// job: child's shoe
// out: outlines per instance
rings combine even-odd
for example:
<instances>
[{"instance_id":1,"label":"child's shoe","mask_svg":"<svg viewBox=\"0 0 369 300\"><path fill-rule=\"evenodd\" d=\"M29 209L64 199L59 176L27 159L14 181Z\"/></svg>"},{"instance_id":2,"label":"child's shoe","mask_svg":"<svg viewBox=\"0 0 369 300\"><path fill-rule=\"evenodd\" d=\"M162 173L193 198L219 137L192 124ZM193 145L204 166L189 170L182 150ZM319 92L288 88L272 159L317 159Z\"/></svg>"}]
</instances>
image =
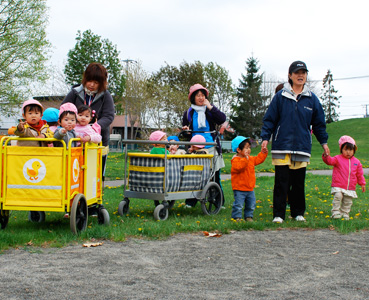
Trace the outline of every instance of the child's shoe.
<instances>
[{"instance_id":1,"label":"child's shoe","mask_svg":"<svg viewBox=\"0 0 369 300\"><path fill-rule=\"evenodd\" d=\"M342 217L343 216L339 213L334 213L336 214L332 214L331 218L334 219L341 219Z\"/></svg>"},{"instance_id":2,"label":"child's shoe","mask_svg":"<svg viewBox=\"0 0 369 300\"><path fill-rule=\"evenodd\" d=\"M69 213L65 213L64 217L65 219L69 219L70 215L69 217Z\"/></svg>"},{"instance_id":3,"label":"child's shoe","mask_svg":"<svg viewBox=\"0 0 369 300\"><path fill-rule=\"evenodd\" d=\"M301 222L305 222L306 221L304 217L301 215L299 215L295 217L295 220Z\"/></svg>"},{"instance_id":4,"label":"child's shoe","mask_svg":"<svg viewBox=\"0 0 369 300\"><path fill-rule=\"evenodd\" d=\"M342 214L342 218L345 220L349 220L350 219L348 214L344 214L346 213Z\"/></svg>"},{"instance_id":5,"label":"child's shoe","mask_svg":"<svg viewBox=\"0 0 369 300\"><path fill-rule=\"evenodd\" d=\"M244 219L246 220L244 221L249 222L253 222L253 218L252 217L248 217Z\"/></svg>"}]
</instances>

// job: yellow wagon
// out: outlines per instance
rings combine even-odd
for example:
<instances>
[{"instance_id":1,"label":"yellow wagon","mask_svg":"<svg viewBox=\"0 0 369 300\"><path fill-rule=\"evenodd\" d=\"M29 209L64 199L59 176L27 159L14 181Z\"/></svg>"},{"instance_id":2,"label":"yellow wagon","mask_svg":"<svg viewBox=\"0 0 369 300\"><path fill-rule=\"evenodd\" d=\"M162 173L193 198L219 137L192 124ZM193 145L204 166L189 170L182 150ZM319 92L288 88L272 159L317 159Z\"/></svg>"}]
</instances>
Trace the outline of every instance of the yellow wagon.
<instances>
[{"instance_id":1,"label":"yellow wagon","mask_svg":"<svg viewBox=\"0 0 369 300\"><path fill-rule=\"evenodd\" d=\"M71 143L80 139L71 139L67 148L63 141L63 147L29 147L11 146L12 140L23 140L18 137L2 137L1 142L1 176L0 221L2 230L7 226L10 211L29 211L28 219L33 222L43 222L45 218L45 211L70 213L70 229L75 234L86 229L89 211L97 211L99 224L109 224L109 214L102 204L102 174L101 167L103 147L91 143L87 143L80 147L71 147ZM57 141L54 139L41 139L45 141Z\"/></svg>"}]
</instances>

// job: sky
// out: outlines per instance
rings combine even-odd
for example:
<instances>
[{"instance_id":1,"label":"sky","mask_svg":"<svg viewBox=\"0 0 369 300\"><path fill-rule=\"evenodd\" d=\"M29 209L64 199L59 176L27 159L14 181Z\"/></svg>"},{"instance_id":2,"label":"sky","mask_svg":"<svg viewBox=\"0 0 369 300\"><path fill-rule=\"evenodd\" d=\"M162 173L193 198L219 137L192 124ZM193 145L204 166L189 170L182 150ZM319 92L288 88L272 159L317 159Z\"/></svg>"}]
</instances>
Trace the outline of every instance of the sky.
<instances>
[{"instance_id":1,"label":"sky","mask_svg":"<svg viewBox=\"0 0 369 300\"><path fill-rule=\"evenodd\" d=\"M320 90L321 82L329 68L333 75L333 85L341 97L340 119L364 117L367 105L369 114L369 37L368 3L364 0L345 1L339 0L313 0L307 1L285 0L274 1L268 0L106 0L48 0L49 14L49 23L47 27L47 38L53 45L51 59L53 64L62 68L65 64L68 51L74 48L78 29L82 32L88 29L117 46L122 60L131 59L140 61L144 69L149 73L157 71L167 63L173 66L178 66L185 61L189 63L200 61L205 64L213 62L228 70L234 84L238 85L241 74L245 74L246 60L252 56L259 60L260 72L277 81L287 80L288 67L295 60L305 61L309 70L309 79L318 81L316 87Z\"/></svg>"}]
</instances>

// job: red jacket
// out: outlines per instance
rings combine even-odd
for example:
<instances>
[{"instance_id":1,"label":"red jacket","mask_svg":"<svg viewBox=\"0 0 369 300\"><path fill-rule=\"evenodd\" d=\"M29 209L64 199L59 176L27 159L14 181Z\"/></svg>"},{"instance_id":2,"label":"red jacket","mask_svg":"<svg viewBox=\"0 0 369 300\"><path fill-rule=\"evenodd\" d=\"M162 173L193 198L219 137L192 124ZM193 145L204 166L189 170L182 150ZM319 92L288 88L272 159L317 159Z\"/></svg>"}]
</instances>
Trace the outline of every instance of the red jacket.
<instances>
[{"instance_id":1,"label":"red jacket","mask_svg":"<svg viewBox=\"0 0 369 300\"><path fill-rule=\"evenodd\" d=\"M253 191L256 183L255 170L255 166L264 162L267 156L267 152L266 154L260 152L257 156L249 156L249 159L243 158L236 156L233 157L231 161L232 166L231 167L231 182L233 190L246 191Z\"/></svg>"}]
</instances>

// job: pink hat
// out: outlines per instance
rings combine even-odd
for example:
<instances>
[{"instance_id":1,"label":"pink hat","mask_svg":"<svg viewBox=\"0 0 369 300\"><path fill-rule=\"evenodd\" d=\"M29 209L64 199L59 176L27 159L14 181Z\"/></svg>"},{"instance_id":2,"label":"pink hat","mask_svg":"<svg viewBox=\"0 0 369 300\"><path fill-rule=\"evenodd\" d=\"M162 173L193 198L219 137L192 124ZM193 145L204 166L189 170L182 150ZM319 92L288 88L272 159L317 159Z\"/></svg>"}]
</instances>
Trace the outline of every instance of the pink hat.
<instances>
[{"instance_id":1,"label":"pink hat","mask_svg":"<svg viewBox=\"0 0 369 300\"><path fill-rule=\"evenodd\" d=\"M75 113L77 116L78 112L76 106L72 103L68 103L70 102L63 104L60 106L59 113L59 118L61 114L65 111L69 111Z\"/></svg>"},{"instance_id":2,"label":"pink hat","mask_svg":"<svg viewBox=\"0 0 369 300\"><path fill-rule=\"evenodd\" d=\"M159 130L157 131L152 132L149 138L150 141L160 141L166 133L162 131Z\"/></svg>"},{"instance_id":3,"label":"pink hat","mask_svg":"<svg viewBox=\"0 0 369 300\"><path fill-rule=\"evenodd\" d=\"M205 90L206 94L206 97L208 97L209 93L209 91L204 87L200 84L196 84L192 86L191 86L189 90L189 94L188 97L189 101L191 99L191 95L195 92L199 90Z\"/></svg>"},{"instance_id":4,"label":"pink hat","mask_svg":"<svg viewBox=\"0 0 369 300\"><path fill-rule=\"evenodd\" d=\"M341 137L340 137L339 141L338 141L340 149L341 149L343 144L348 143L353 144L355 148L355 152L357 149L357 147L355 141L352 137L345 135Z\"/></svg>"},{"instance_id":5,"label":"pink hat","mask_svg":"<svg viewBox=\"0 0 369 300\"><path fill-rule=\"evenodd\" d=\"M192 143L196 142L205 143L206 141L206 139L201 135L196 135L192 137L190 141L190 142L194 142ZM200 148L204 148L206 146L204 145L193 145L196 147Z\"/></svg>"},{"instance_id":6,"label":"pink hat","mask_svg":"<svg viewBox=\"0 0 369 300\"><path fill-rule=\"evenodd\" d=\"M23 103L22 108L22 113L24 113L24 108L29 105L34 104L40 106L43 113L43 107L39 101L32 99L29 100L27 100Z\"/></svg>"}]
</instances>

